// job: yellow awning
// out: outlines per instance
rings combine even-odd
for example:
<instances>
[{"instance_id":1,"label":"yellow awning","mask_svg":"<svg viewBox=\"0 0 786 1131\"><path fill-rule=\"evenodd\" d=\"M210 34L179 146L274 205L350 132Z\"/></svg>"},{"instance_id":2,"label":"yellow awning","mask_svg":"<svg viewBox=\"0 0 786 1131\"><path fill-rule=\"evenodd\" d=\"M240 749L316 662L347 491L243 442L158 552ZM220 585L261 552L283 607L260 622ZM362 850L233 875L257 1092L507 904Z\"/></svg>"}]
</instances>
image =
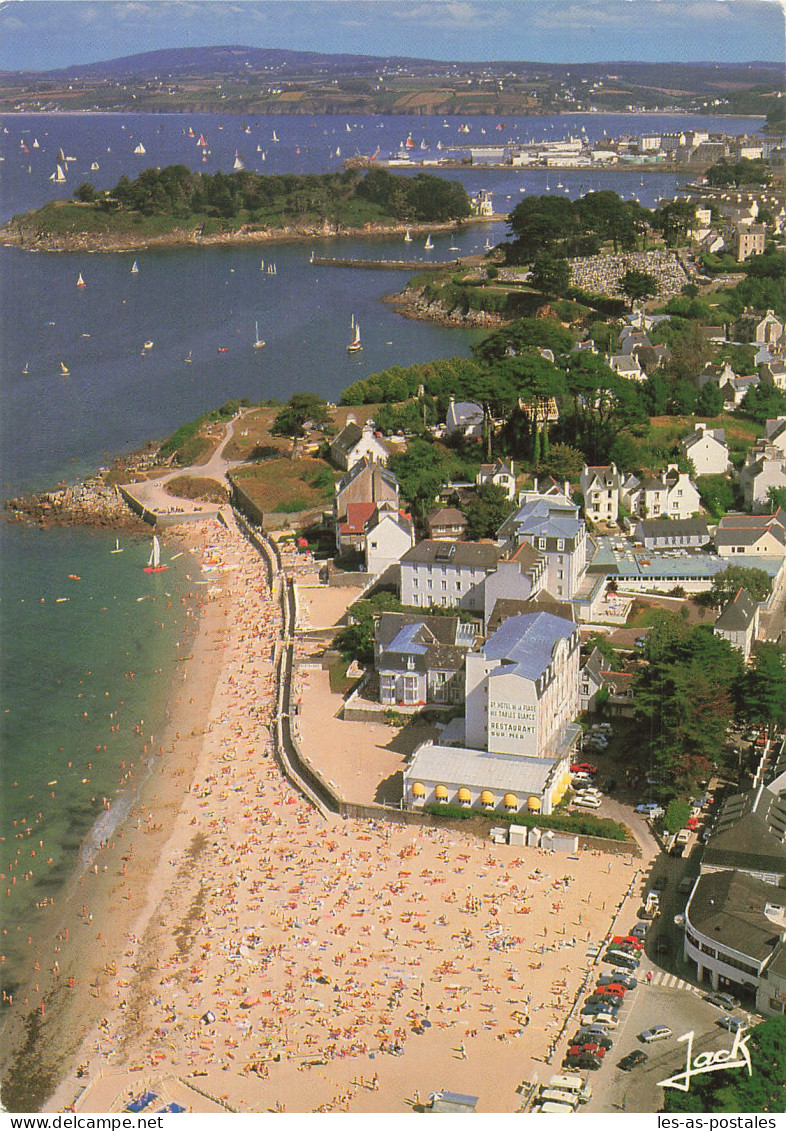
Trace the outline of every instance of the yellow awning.
<instances>
[{"instance_id":1,"label":"yellow awning","mask_svg":"<svg viewBox=\"0 0 786 1131\"><path fill-rule=\"evenodd\" d=\"M516 796L511 793L509 793L504 796L503 802L506 808L518 808L518 800Z\"/></svg>"},{"instance_id":2,"label":"yellow awning","mask_svg":"<svg viewBox=\"0 0 786 1131\"><path fill-rule=\"evenodd\" d=\"M541 798L533 795L528 798L527 805L527 809L531 812L539 812L541 808Z\"/></svg>"},{"instance_id":3,"label":"yellow awning","mask_svg":"<svg viewBox=\"0 0 786 1131\"><path fill-rule=\"evenodd\" d=\"M465 787L461 787L458 791L458 800L461 802L466 803L471 801L471 793L469 789Z\"/></svg>"},{"instance_id":4,"label":"yellow awning","mask_svg":"<svg viewBox=\"0 0 786 1131\"><path fill-rule=\"evenodd\" d=\"M447 788L443 785L438 785L435 790L435 795L438 800L447 800L449 795Z\"/></svg>"},{"instance_id":5,"label":"yellow awning","mask_svg":"<svg viewBox=\"0 0 786 1131\"><path fill-rule=\"evenodd\" d=\"M480 801L482 805L486 806L490 806L494 804L494 797L493 793L487 790L483 790L480 796Z\"/></svg>"},{"instance_id":6,"label":"yellow awning","mask_svg":"<svg viewBox=\"0 0 786 1131\"><path fill-rule=\"evenodd\" d=\"M412 792L413 796L418 797L426 797L426 790L424 785L419 782L414 782L412 788Z\"/></svg>"}]
</instances>

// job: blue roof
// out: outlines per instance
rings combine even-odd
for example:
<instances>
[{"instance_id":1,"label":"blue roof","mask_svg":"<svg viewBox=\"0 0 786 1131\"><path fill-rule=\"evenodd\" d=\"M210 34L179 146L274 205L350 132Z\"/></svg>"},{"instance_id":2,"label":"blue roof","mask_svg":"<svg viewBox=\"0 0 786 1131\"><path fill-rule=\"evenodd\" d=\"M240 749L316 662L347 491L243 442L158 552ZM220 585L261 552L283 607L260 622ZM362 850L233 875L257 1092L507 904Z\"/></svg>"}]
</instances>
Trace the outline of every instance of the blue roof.
<instances>
[{"instance_id":1,"label":"blue roof","mask_svg":"<svg viewBox=\"0 0 786 1131\"><path fill-rule=\"evenodd\" d=\"M577 536L583 525L582 520L576 516L576 508L571 504L559 504L546 498L529 501L517 512L512 521L517 534L528 534L544 537L573 538Z\"/></svg>"},{"instance_id":2,"label":"blue roof","mask_svg":"<svg viewBox=\"0 0 786 1131\"><path fill-rule=\"evenodd\" d=\"M486 658L500 660L505 666L490 674L489 678L493 678L495 674L511 674L510 665L513 665L514 673L533 680L539 678L551 662L555 645L560 640L568 640L576 629L575 622L544 612L514 616L507 619L488 640L483 650Z\"/></svg>"},{"instance_id":3,"label":"blue roof","mask_svg":"<svg viewBox=\"0 0 786 1131\"><path fill-rule=\"evenodd\" d=\"M391 642L386 650L399 653L424 655L428 650L427 646L419 642L416 638L424 627L422 623L416 623L402 627Z\"/></svg>"}]
</instances>

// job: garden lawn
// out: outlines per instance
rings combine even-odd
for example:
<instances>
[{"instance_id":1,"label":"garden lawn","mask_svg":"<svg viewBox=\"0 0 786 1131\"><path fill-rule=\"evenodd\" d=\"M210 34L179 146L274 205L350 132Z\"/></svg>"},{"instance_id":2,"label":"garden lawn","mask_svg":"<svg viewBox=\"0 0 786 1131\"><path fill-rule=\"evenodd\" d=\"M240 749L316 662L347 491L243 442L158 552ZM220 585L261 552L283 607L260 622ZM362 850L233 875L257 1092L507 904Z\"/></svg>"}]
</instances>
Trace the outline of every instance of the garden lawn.
<instances>
[{"instance_id":1,"label":"garden lawn","mask_svg":"<svg viewBox=\"0 0 786 1131\"><path fill-rule=\"evenodd\" d=\"M332 503L335 483L338 473L323 460L308 458L296 460L281 458L268 460L255 466L238 470L234 476L235 481L264 513L278 512L287 513L327 506Z\"/></svg>"}]
</instances>

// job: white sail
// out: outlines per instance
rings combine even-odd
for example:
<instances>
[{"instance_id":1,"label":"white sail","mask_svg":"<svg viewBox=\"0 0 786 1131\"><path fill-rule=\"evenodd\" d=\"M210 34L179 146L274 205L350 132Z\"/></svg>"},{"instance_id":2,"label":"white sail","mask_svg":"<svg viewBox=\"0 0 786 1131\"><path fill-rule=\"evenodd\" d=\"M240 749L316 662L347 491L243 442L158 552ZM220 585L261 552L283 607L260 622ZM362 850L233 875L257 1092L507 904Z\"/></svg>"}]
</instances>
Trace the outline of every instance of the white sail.
<instances>
[{"instance_id":1,"label":"white sail","mask_svg":"<svg viewBox=\"0 0 786 1131\"><path fill-rule=\"evenodd\" d=\"M424 249L428 249L428 250L432 249L434 246L430 233L424 245Z\"/></svg>"},{"instance_id":2,"label":"white sail","mask_svg":"<svg viewBox=\"0 0 786 1131\"><path fill-rule=\"evenodd\" d=\"M151 552L148 562L148 567L157 568L160 564L160 544L156 535L154 534Z\"/></svg>"},{"instance_id":3,"label":"white sail","mask_svg":"<svg viewBox=\"0 0 786 1131\"><path fill-rule=\"evenodd\" d=\"M134 149L134 154L139 155L146 155L146 149L140 141Z\"/></svg>"},{"instance_id":4,"label":"white sail","mask_svg":"<svg viewBox=\"0 0 786 1131\"><path fill-rule=\"evenodd\" d=\"M66 179L65 174L61 165L57 163L55 172L49 176L50 181L57 183L64 183Z\"/></svg>"},{"instance_id":5,"label":"white sail","mask_svg":"<svg viewBox=\"0 0 786 1131\"><path fill-rule=\"evenodd\" d=\"M34 148L40 148L39 143L37 138L35 138L32 144L33 149Z\"/></svg>"},{"instance_id":6,"label":"white sail","mask_svg":"<svg viewBox=\"0 0 786 1131\"><path fill-rule=\"evenodd\" d=\"M79 287L85 287L86 284L80 271L77 281L76 285Z\"/></svg>"},{"instance_id":7,"label":"white sail","mask_svg":"<svg viewBox=\"0 0 786 1131\"><path fill-rule=\"evenodd\" d=\"M100 167L99 168L99 164L97 161L93 161L90 166L91 171L98 171Z\"/></svg>"},{"instance_id":8,"label":"white sail","mask_svg":"<svg viewBox=\"0 0 786 1131\"><path fill-rule=\"evenodd\" d=\"M255 340L253 344L255 349L260 349L264 347L265 343L260 337L259 332L258 321L255 321Z\"/></svg>"},{"instance_id":9,"label":"white sail","mask_svg":"<svg viewBox=\"0 0 786 1131\"><path fill-rule=\"evenodd\" d=\"M139 269L137 261L135 260L132 265L130 272L130 273L134 274L138 274L139 273Z\"/></svg>"}]
</instances>

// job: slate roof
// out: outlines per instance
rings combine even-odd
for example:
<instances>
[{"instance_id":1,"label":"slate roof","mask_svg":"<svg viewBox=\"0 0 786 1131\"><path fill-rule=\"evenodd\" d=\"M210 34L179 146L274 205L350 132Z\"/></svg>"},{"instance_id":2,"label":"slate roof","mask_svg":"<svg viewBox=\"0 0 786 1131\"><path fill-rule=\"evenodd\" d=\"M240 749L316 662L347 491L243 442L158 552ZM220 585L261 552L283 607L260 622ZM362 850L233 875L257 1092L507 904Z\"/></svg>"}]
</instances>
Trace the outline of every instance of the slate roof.
<instances>
[{"instance_id":1,"label":"slate roof","mask_svg":"<svg viewBox=\"0 0 786 1131\"><path fill-rule=\"evenodd\" d=\"M641 530L643 538L657 538L663 536L687 536L700 535L708 543L710 536L706 521L700 518L689 518L687 519L653 519L640 521L637 525L637 530Z\"/></svg>"},{"instance_id":2,"label":"slate roof","mask_svg":"<svg viewBox=\"0 0 786 1131\"><path fill-rule=\"evenodd\" d=\"M469 401L451 401L446 414L446 426L449 431L459 427L463 428L469 425L482 423L484 419L484 410L480 404Z\"/></svg>"},{"instance_id":3,"label":"slate roof","mask_svg":"<svg viewBox=\"0 0 786 1131\"><path fill-rule=\"evenodd\" d=\"M700 933L713 939L718 943L748 956L759 963L770 957L781 940L777 926L764 915L764 907L769 903L786 903L786 892L744 872L730 870L701 875L691 897L687 912L688 920Z\"/></svg>"},{"instance_id":4,"label":"slate roof","mask_svg":"<svg viewBox=\"0 0 786 1131\"><path fill-rule=\"evenodd\" d=\"M714 629L731 632L746 631L753 621L759 605L746 589L741 587L735 596L727 603L714 625Z\"/></svg>"},{"instance_id":5,"label":"slate roof","mask_svg":"<svg viewBox=\"0 0 786 1131\"><path fill-rule=\"evenodd\" d=\"M721 518L715 532L715 546L738 545L754 545L760 537L768 531L774 535L782 544L786 545L786 518L780 508L772 515L727 514Z\"/></svg>"},{"instance_id":6,"label":"slate roof","mask_svg":"<svg viewBox=\"0 0 786 1131\"><path fill-rule=\"evenodd\" d=\"M770 872L782 875L786 874L786 794L779 796L763 786L756 790L732 796L724 805L715 827L707 842L703 859L704 865L720 868Z\"/></svg>"},{"instance_id":7,"label":"slate roof","mask_svg":"<svg viewBox=\"0 0 786 1131\"><path fill-rule=\"evenodd\" d=\"M489 678L501 675L515 674L536 681L551 663L557 641L570 639L577 627L573 621L558 617L546 612L538 612L512 617L504 621L487 641L483 649L486 659L502 661L501 666L490 673Z\"/></svg>"},{"instance_id":8,"label":"slate roof","mask_svg":"<svg viewBox=\"0 0 786 1131\"><path fill-rule=\"evenodd\" d=\"M495 602L487 624L487 630L490 635L498 629L503 622L511 617L536 612L546 612L565 620L571 620L573 613L571 603L554 600L546 591L541 591L536 597L526 600L522 600L510 598L498 598Z\"/></svg>"},{"instance_id":9,"label":"slate roof","mask_svg":"<svg viewBox=\"0 0 786 1131\"><path fill-rule=\"evenodd\" d=\"M454 507L444 507L431 512L428 516L428 524L430 528L436 526L458 526L465 528L467 524L467 519L463 512Z\"/></svg>"},{"instance_id":10,"label":"slate roof","mask_svg":"<svg viewBox=\"0 0 786 1131\"><path fill-rule=\"evenodd\" d=\"M446 645L452 645L456 642L458 618L453 616L435 616L387 612L383 612L378 618L376 626L376 642L383 648L388 648L403 630L408 627L423 627L428 630L433 640Z\"/></svg>"},{"instance_id":11,"label":"slate roof","mask_svg":"<svg viewBox=\"0 0 786 1131\"><path fill-rule=\"evenodd\" d=\"M360 475L370 470L381 476L382 480L386 482L398 492L399 486L398 481L394 473L378 464L373 463L368 457L363 457L348 470L339 480L337 486L337 492L340 493Z\"/></svg>"},{"instance_id":12,"label":"slate roof","mask_svg":"<svg viewBox=\"0 0 786 1131\"><path fill-rule=\"evenodd\" d=\"M472 542L432 540L427 539L407 551L401 559L401 563L436 564L478 569L493 570L496 566L502 551L500 547L490 542Z\"/></svg>"},{"instance_id":13,"label":"slate roof","mask_svg":"<svg viewBox=\"0 0 786 1131\"><path fill-rule=\"evenodd\" d=\"M698 430L681 440L681 446L683 450L687 450L706 437L713 439L720 443L725 444L725 429L706 429L704 430Z\"/></svg>"},{"instance_id":14,"label":"slate roof","mask_svg":"<svg viewBox=\"0 0 786 1131\"><path fill-rule=\"evenodd\" d=\"M353 449L362 437L363 433L361 428L355 422L349 422L334 439L331 445L331 449L335 451L340 451L346 454Z\"/></svg>"},{"instance_id":15,"label":"slate roof","mask_svg":"<svg viewBox=\"0 0 786 1131\"><path fill-rule=\"evenodd\" d=\"M576 516L576 509L572 504L560 506L546 498L539 498L526 503L504 523L499 532L500 536L505 536L503 531L509 531L519 537L525 535L541 537L576 538L584 525L582 520Z\"/></svg>"}]
</instances>

